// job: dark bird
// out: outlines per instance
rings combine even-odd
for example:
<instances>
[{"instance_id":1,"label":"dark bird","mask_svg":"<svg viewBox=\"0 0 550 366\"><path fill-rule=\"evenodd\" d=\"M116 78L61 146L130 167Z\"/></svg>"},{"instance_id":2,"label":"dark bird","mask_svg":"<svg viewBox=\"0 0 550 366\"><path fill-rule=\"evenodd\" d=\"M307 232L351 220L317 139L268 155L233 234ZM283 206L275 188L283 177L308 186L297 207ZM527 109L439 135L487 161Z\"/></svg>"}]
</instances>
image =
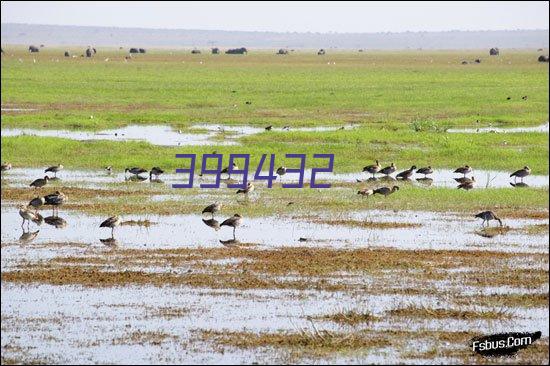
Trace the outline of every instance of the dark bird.
<instances>
[{"instance_id":1,"label":"dark bird","mask_svg":"<svg viewBox=\"0 0 550 366\"><path fill-rule=\"evenodd\" d=\"M266 129L264 130L271 131L273 126L271 125L264 128Z\"/></svg>"},{"instance_id":2,"label":"dark bird","mask_svg":"<svg viewBox=\"0 0 550 366\"><path fill-rule=\"evenodd\" d=\"M373 190L373 195L376 194L380 194L385 196L385 197L399 190L399 188L398 186L394 186L390 189L389 187L384 187L378 188Z\"/></svg>"},{"instance_id":3,"label":"dark bird","mask_svg":"<svg viewBox=\"0 0 550 366\"><path fill-rule=\"evenodd\" d=\"M524 96L522 96L522 100L527 100L528 98L526 95Z\"/></svg>"},{"instance_id":4,"label":"dark bird","mask_svg":"<svg viewBox=\"0 0 550 366\"><path fill-rule=\"evenodd\" d=\"M523 182L523 178L531 174L531 169L527 166L523 167L525 168L516 171L511 174L510 177L514 177L514 181L515 183L518 177L521 178L521 182Z\"/></svg>"},{"instance_id":5,"label":"dark bird","mask_svg":"<svg viewBox=\"0 0 550 366\"><path fill-rule=\"evenodd\" d=\"M148 172L147 171L147 170L142 168L136 167L132 167L134 168L127 168L125 169L125 173L130 172L132 174L137 175Z\"/></svg>"},{"instance_id":6,"label":"dark bird","mask_svg":"<svg viewBox=\"0 0 550 366\"><path fill-rule=\"evenodd\" d=\"M66 195L59 191L56 191L55 193L47 195L43 197L45 202L44 204L53 206L54 211L65 202L67 198Z\"/></svg>"},{"instance_id":7,"label":"dark bird","mask_svg":"<svg viewBox=\"0 0 550 366\"><path fill-rule=\"evenodd\" d=\"M45 173L49 172L53 172L54 173L54 177L56 177L57 172L63 169L64 168L63 165L59 164L58 165L52 166L46 169L45 168Z\"/></svg>"},{"instance_id":8,"label":"dark bird","mask_svg":"<svg viewBox=\"0 0 550 366\"><path fill-rule=\"evenodd\" d=\"M30 201L28 206L31 206L36 210L45 204L45 200L44 197L35 197Z\"/></svg>"},{"instance_id":9,"label":"dark bird","mask_svg":"<svg viewBox=\"0 0 550 366\"><path fill-rule=\"evenodd\" d=\"M228 174L229 180L231 177L231 173L229 171L229 167L225 167L227 168L222 169L220 173L221 174ZM232 170L238 170L238 166L234 163L232 165Z\"/></svg>"},{"instance_id":10,"label":"dark bird","mask_svg":"<svg viewBox=\"0 0 550 366\"><path fill-rule=\"evenodd\" d=\"M416 169L416 167L414 164L410 169L403 171L396 175L396 177L397 179L408 180L413 174Z\"/></svg>"},{"instance_id":11,"label":"dark bird","mask_svg":"<svg viewBox=\"0 0 550 366\"><path fill-rule=\"evenodd\" d=\"M12 168L12 164L10 163L4 163L3 165L2 163L0 167L2 172L9 170L13 169Z\"/></svg>"},{"instance_id":12,"label":"dark bird","mask_svg":"<svg viewBox=\"0 0 550 366\"><path fill-rule=\"evenodd\" d=\"M475 182L475 180L472 181L463 183L462 183L457 186L458 189L470 190L474 188Z\"/></svg>"},{"instance_id":13,"label":"dark bird","mask_svg":"<svg viewBox=\"0 0 550 366\"><path fill-rule=\"evenodd\" d=\"M286 131L290 130L290 126L286 125L288 126L284 126L282 129L284 130L288 130Z\"/></svg>"},{"instance_id":14,"label":"dark bird","mask_svg":"<svg viewBox=\"0 0 550 366\"><path fill-rule=\"evenodd\" d=\"M222 206L222 204L220 203L214 203L209 205L203 209L202 214L207 213L211 213L213 219L215 213L221 210Z\"/></svg>"},{"instance_id":15,"label":"dark bird","mask_svg":"<svg viewBox=\"0 0 550 366\"><path fill-rule=\"evenodd\" d=\"M237 190L236 194L242 193L247 195L249 193L253 191L254 191L255 188L252 182L248 182L247 185L248 186L244 189L241 189Z\"/></svg>"},{"instance_id":16,"label":"dark bird","mask_svg":"<svg viewBox=\"0 0 550 366\"><path fill-rule=\"evenodd\" d=\"M396 171L396 166L392 162L391 165L380 170L380 173L385 175L388 176Z\"/></svg>"},{"instance_id":17,"label":"dark bird","mask_svg":"<svg viewBox=\"0 0 550 366\"><path fill-rule=\"evenodd\" d=\"M287 170L287 168L283 166L279 167L276 171L277 175L282 176L286 174Z\"/></svg>"},{"instance_id":18,"label":"dark bird","mask_svg":"<svg viewBox=\"0 0 550 366\"><path fill-rule=\"evenodd\" d=\"M112 216L114 217L110 217L101 223L99 227L105 227L113 229L111 233L113 238L114 234L114 228L121 225L122 221L121 220L118 216Z\"/></svg>"},{"instance_id":19,"label":"dark bird","mask_svg":"<svg viewBox=\"0 0 550 366\"><path fill-rule=\"evenodd\" d=\"M476 214L475 217L483 219L482 223L482 227L487 221L487 226L489 226L489 221L494 220L498 221L501 227L503 226L501 219L500 219L491 211L483 211L483 212Z\"/></svg>"},{"instance_id":20,"label":"dark bird","mask_svg":"<svg viewBox=\"0 0 550 366\"><path fill-rule=\"evenodd\" d=\"M250 101L246 101L245 104L250 105L253 103Z\"/></svg>"},{"instance_id":21,"label":"dark bird","mask_svg":"<svg viewBox=\"0 0 550 366\"><path fill-rule=\"evenodd\" d=\"M376 173L378 173L381 169L381 167L378 161L379 160L376 160L376 164L366 166L363 168L363 172L367 172L373 175L371 176L374 178Z\"/></svg>"},{"instance_id":22,"label":"dark bird","mask_svg":"<svg viewBox=\"0 0 550 366\"><path fill-rule=\"evenodd\" d=\"M429 167L423 167L417 170L416 173L419 174L423 174L425 179L426 178L428 174L429 175L433 173L431 166L427 166Z\"/></svg>"},{"instance_id":23,"label":"dark bird","mask_svg":"<svg viewBox=\"0 0 550 366\"><path fill-rule=\"evenodd\" d=\"M507 100L511 100L511 97L509 96L508 95Z\"/></svg>"},{"instance_id":24,"label":"dark bird","mask_svg":"<svg viewBox=\"0 0 550 366\"><path fill-rule=\"evenodd\" d=\"M463 174L465 178L466 174L467 174L472 172L472 168L468 165L466 165L461 167L460 167L455 170L454 173L456 173Z\"/></svg>"},{"instance_id":25,"label":"dark bird","mask_svg":"<svg viewBox=\"0 0 550 366\"><path fill-rule=\"evenodd\" d=\"M45 178L40 178L33 181L30 185L31 187L40 188L46 185L48 181L51 179L47 176L43 177Z\"/></svg>"},{"instance_id":26,"label":"dark bird","mask_svg":"<svg viewBox=\"0 0 550 366\"><path fill-rule=\"evenodd\" d=\"M159 175L163 174L164 172L161 168L157 167L154 167L150 170L149 175L150 179L151 179L153 175L158 179Z\"/></svg>"},{"instance_id":27,"label":"dark bird","mask_svg":"<svg viewBox=\"0 0 550 366\"><path fill-rule=\"evenodd\" d=\"M233 214L235 215L227 219L220 224L220 228L222 226L228 226L233 227L233 236L235 239L235 233L236 227L240 226L242 223L242 216L239 214Z\"/></svg>"},{"instance_id":28,"label":"dark bird","mask_svg":"<svg viewBox=\"0 0 550 366\"><path fill-rule=\"evenodd\" d=\"M365 189L367 188L360 190L356 193L365 197L368 197L374 194L374 191L371 189Z\"/></svg>"}]
</instances>

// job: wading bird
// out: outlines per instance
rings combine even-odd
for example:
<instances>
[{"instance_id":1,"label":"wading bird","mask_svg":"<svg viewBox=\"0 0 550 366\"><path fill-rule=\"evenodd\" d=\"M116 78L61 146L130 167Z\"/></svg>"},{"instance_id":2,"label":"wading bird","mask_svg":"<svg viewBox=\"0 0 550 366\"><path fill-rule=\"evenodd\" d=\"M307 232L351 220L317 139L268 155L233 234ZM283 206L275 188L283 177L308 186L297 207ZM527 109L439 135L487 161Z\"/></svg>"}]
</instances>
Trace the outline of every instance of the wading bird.
<instances>
[{"instance_id":1,"label":"wading bird","mask_svg":"<svg viewBox=\"0 0 550 366\"><path fill-rule=\"evenodd\" d=\"M242 223L242 216L239 214L233 214L235 215L227 219L220 224L220 228L222 226L228 226L233 227L233 236L235 240L235 233L236 227L240 226Z\"/></svg>"},{"instance_id":2,"label":"wading bird","mask_svg":"<svg viewBox=\"0 0 550 366\"><path fill-rule=\"evenodd\" d=\"M287 170L288 169L284 166L279 167L276 171L276 174L280 176L282 176L286 174Z\"/></svg>"},{"instance_id":3,"label":"wading bird","mask_svg":"<svg viewBox=\"0 0 550 366\"><path fill-rule=\"evenodd\" d=\"M410 169L403 171L397 174L396 177L397 179L408 180L409 180L412 175L413 175L415 170L416 170L416 166L414 164Z\"/></svg>"},{"instance_id":4,"label":"wading bird","mask_svg":"<svg viewBox=\"0 0 550 366\"><path fill-rule=\"evenodd\" d=\"M59 191L56 191L55 193L44 196L45 205L50 205L53 207L53 211L54 215L57 213L58 207L62 205L66 200L66 195Z\"/></svg>"},{"instance_id":5,"label":"wading bird","mask_svg":"<svg viewBox=\"0 0 550 366\"><path fill-rule=\"evenodd\" d=\"M356 193L358 194L365 197L368 197L374 194L374 190L365 188L365 189L360 190Z\"/></svg>"},{"instance_id":6,"label":"wading bird","mask_svg":"<svg viewBox=\"0 0 550 366\"><path fill-rule=\"evenodd\" d=\"M228 178L230 179L231 177L231 173L229 171L229 167L225 167L227 168L222 169L220 173L221 174L228 174ZM238 170L238 166L234 163L232 165L232 170Z\"/></svg>"},{"instance_id":7,"label":"wading bird","mask_svg":"<svg viewBox=\"0 0 550 366\"><path fill-rule=\"evenodd\" d=\"M467 176L465 175L472 172L472 168L468 165L466 165L461 167L460 167L455 170L454 173L463 174L465 178Z\"/></svg>"},{"instance_id":8,"label":"wading bird","mask_svg":"<svg viewBox=\"0 0 550 366\"><path fill-rule=\"evenodd\" d=\"M23 219L21 226L23 228L25 221L27 221L27 230L29 227L30 221L33 221L35 224L40 225L42 224L43 218L38 212L33 211L27 207L23 206L25 205L20 205L19 208L19 214Z\"/></svg>"},{"instance_id":9,"label":"wading bird","mask_svg":"<svg viewBox=\"0 0 550 366\"><path fill-rule=\"evenodd\" d=\"M425 179L427 176L427 175L434 173L431 167L432 166L427 166L429 167L423 167L417 170L416 173L419 174L423 174Z\"/></svg>"},{"instance_id":10,"label":"wading bird","mask_svg":"<svg viewBox=\"0 0 550 366\"><path fill-rule=\"evenodd\" d=\"M380 173L385 175L388 176L396 171L396 166L392 162L391 165L380 170Z\"/></svg>"},{"instance_id":11,"label":"wading bird","mask_svg":"<svg viewBox=\"0 0 550 366\"><path fill-rule=\"evenodd\" d=\"M111 228L112 231L111 232L112 238L114 235L114 228L118 226L122 223L121 219L117 216L112 216L114 217L110 217L101 223L99 227L104 227Z\"/></svg>"},{"instance_id":12,"label":"wading bird","mask_svg":"<svg viewBox=\"0 0 550 366\"><path fill-rule=\"evenodd\" d=\"M33 181L30 185L31 187L38 188L45 186L50 179L48 176L44 176L44 178L40 178Z\"/></svg>"},{"instance_id":13,"label":"wading bird","mask_svg":"<svg viewBox=\"0 0 550 366\"><path fill-rule=\"evenodd\" d=\"M220 203L214 203L209 205L203 209L202 214L207 213L211 213L212 217L212 219L214 218L214 214L222 209L222 204Z\"/></svg>"},{"instance_id":14,"label":"wading bird","mask_svg":"<svg viewBox=\"0 0 550 366\"><path fill-rule=\"evenodd\" d=\"M366 166L363 168L363 172L367 172L371 174L374 179L376 173L378 173L381 169L381 167L378 160L376 160L376 164Z\"/></svg>"},{"instance_id":15,"label":"wading bird","mask_svg":"<svg viewBox=\"0 0 550 366\"><path fill-rule=\"evenodd\" d=\"M521 177L521 182L523 182L523 178L531 174L531 169L527 166L523 167L525 168L516 171L510 175L510 177L514 177L514 184L519 176L520 179Z\"/></svg>"},{"instance_id":16,"label":"wading bird","mask_svg":"<svg viewBox=\"0 0 550 366\"><path fill-rule=\"evenodd\" d=\"M153 167L149 173L150 179L150 181L153 175L158 179L159 175L163 174L164 172L161 168L157 167Z\"/></svg>"},{"instance_id":17,"label":"wading bird","mask_svg":"<svg viewBox=\"0 0 550 366\"><path fill-rule=\"evenodd\" d=\"M486 221L487 222L487 226L489 226L489 222L490 220L494 220L498 221L501 227L503 226L501 219L500 219L491 211L483 211L483 212L476 214L475 217L483 219L482 224L483 227Z\"/></svg>"},{"instance_id":18,"label":"wading bird","mask_svg":"<svg viewBox=\"0 0 550 366\"><path fill-rule=\"evenodd\" d=\"M134 167L130 168L126 168L125 170L125 174L128 172L132 174L137 176L137 175L148 172L146 171L148 170L141 168L137 167Z\"/></svg>"},{"instance_id":19,"label":"wading bird","mask_svg":"<svg viewBox=\"0 0 550 366\"><path fill-rule=\"evenodd\" d=\"M104 168L107 173L107 174L111 174L112 172L112 166L108 166Z\"/></svg>"},{"instance_id":20,"label":"wading bird","mask_svg":"<svg viewBox=\"0 0 550 366\"><path fill-rule=\"evenodd\" d=\"M237 190L236 194L242 193L246 195L251 192L254 191L255 188L253 183L248 181L247 186L245 189L241 189Z\"/></svg>"},{"instance_id":21,"label":"wading bird","mask_svg":"<svg viewBox=\"0 0 550 366\"><path fill-rule=\"evenodd\" d=\"M58 165L52 166L44 170L46 171L43 172L47 173L48 172L52 172L54 173L54 177L56 177L57 172L61 171L64 168L63 165L59 164Z\"/></svg>"},{"instance_id":22,"label":"wading bird","mask_svg":"<svg viewBox=\"0 0 550 366\"><path fill-rule=\"evenodd\" d=\"M394 186L390 189L389 187L383 187L373 190L373 195L376 194L380 194L385 196L385 197L399 190L399 188L398 186Z\"/></svg>"},{"instance_id":23,"label":"wading bird","mask_svg":"<svg viewBox=\"0 0 550 366\"><path fill-rule=\"evenodd\" d=\"M45 204L45 199L46 198L37 196L38 197L33 198L29 203L28 206L32 206L35 210L35 212L39 208Z\"/></svg>"}]
</instances>

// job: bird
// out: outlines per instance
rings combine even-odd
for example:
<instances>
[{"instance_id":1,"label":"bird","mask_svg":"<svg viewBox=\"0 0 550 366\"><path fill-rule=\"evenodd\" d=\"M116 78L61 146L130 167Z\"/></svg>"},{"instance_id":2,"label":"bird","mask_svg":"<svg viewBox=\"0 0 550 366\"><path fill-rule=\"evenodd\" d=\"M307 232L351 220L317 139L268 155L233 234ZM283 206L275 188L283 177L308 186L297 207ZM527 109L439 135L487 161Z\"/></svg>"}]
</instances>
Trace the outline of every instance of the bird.
<instances>
[{"instance_id":1,"label":"bird","mask_svg":"<svg viewBox=\"0 0 550 366\"><path fill-rule=\"evenodd\" d=\"M487 221L487 226L489 226L489 222L490 220L494 220L498 221L501 227L503 226L501 219L496 216L494 212L490 211L484 211L475 215L476 218L480 218L483 219L482 223L482 227Z\"/></svg>"},{"instance_id":2,"label":"bird","mask_svg":"<svg viewBox=\"0 0 550 366\"><path fill-rule=\"evenodd\" d=\"M137 175L148 172L146 171L148 170L141 168L137 167L133 167L131 168L127 168L125 169L125 173L130 172L132 174Z\"/></svg>"},{"instance_id":3,"label":"bird","mask_svg":"<svg viewBox=\"0 0 550 366\"><path fill-rule=\"evenodd\" d=\"M99 227L105 227L113 229L111 233L113 238L114 234L114 228L121 225L122 222L119 216L113 216L111 217L110 217L101 223Z\"/></svg>"},{"instance_id":4,"label":"bird","mask_svg":"<svg viewBox=\"0 0 550 366\"><path fill-rule=\"evenodd\" d=\"M218 202L211 204L204 208L202 212L202 214L207 213L211 213L213 219L214 217L214 213L215 213L221 210L223 206L221 203L216 203Z\"/></svg>"},{"instance_id":5,"label":"bird","mask_svg":"<svg viewBox=\"0 0 550 366\"><path fill-rule=\"evenodd\" d=\"M521 182L523 182L523 178L531 174L531 170L528 166L524 166L524 168L516 171L511 174L510 177L514 177L514 181L515 183L518 177L521 178Z\"/></svg>"},{"instance_id":6,"label":"bird","mask_svg":"<svg viewBox=\"0 0 550 366\"><path fill-rule=\"evenodd\" d=\"M464 177L454 178L455 181L460 184L471 184L476 182L474 176L470 177L472 178Z\"/></svg>"},{"instance_id":7,"label":"bird","mask_svg":"<svg viewBox=\"0 0 550 366\"><path fill-rule=\"evenodd\" d=\"M365 188L365 189L360 190L356 193L363 196L368 197L374 194L374 190Z\"/></svg>"},{"instance_id":8,"label":"bird","mask_svg":"<svg viewBox=\"0 0 550 366\"><path fill-rule=\"evenodd\" d=\"M240 226L242 223L242 217L241 215L236 213L235 215L223 221L220 225L220 227L223 226L228 226L233 227L233 236L235 239L235 233L236 227Z\"/></svg>"},{"instance_id":9,"label":"bird","mask_svg":"<svg viewBox=\"0 0 550 366\"><path fill-rule=\"evenodd\" d=\"M29 203L28 206L31 206L36 210L45 204L45 199L46 198L37 196L38 197L33 198Z\"/></svg>"},{"instance_id":10,"label":"bird","mask_svg":"<svg viewBox=\"0 0 550 366\"><path fill-rule=\"evenodd\" d=\"M397 174L396 178L406 180L410 179L416 169L416 166L414 165L409 169L404 171Z\"/></svg>"},{"instance_id":11,"label":"bird","mask_svg":"<svg viewBox=\"0 0 550 366\"><path fill-rule=\"evenodd\" d=\"M287 170L288 169L284 166L279 167L276 171L276 174L280 176L281 177L286 174Z\"/></svg>"},{"instance_id":12,"label":"bird","mask_svg":"<svg viewBox=\"0 0 550 366\"><path fill-rule=\"evenodd\" d=\"M419 174L423 174L425 179L426 177L426 176L433 173L431 166L427 166L429 167L423 167L417 170L416 173Z\"/></svg>"},{"instance_id":13,"label":"bird","mask_svg":"<svg viewBox=\"0 0 550 366\"><path fill-rule=\"evenodd\" d=\"M254 191L255 188L253 183L248 181L247 186L245 189L241 189L237 190L236 194L242 193L246 195L251 192Z\"/></svg>"},{"instance_id":14,"label":"bird","mask_svg":"<svg viewBox=\"0 0 550 366\"><path fill-rule=\"evenodd\" d=\"M373 179L374 178L376 173L378 173L381 169L381 167L378 160L376 160L376 164L366 166L363 168L363 172L367 172L372 174Z\"/></svg>"},{"instance_id":15,"label":"bird","mask_svg":"<svg viewBox=\"0 0 550 366\"><path fill-rule=\"evenodd\" d=\"M468 182L466 182L459 184L457 188L460 189L469 190L473 189L475 184L475 180Z\"/></svg>"},{"instance_id":16,"label":"bird","mask_svg":"<svg viewBox=\"0 0 550 366\"><path fill-rule=\"evenodd\" d=\"M266 129L264 130L271 131L273 126L271 125L264 128Z\"/></svg>"},{"instance_id":17,"label":"bird","mask_svg":"<svg viewBox=\"0 0 550 366\"><path fill-rule=\"evenodd\" d=\"M27 228L29 227L30 221L32 221L38 225L41 225L43 218L39 213L33 211L27 207L23 206L25 205L20 205L19 208L19 214L23 219L21 226L22 228L26 220L27 222Z\"/></svg>"},{"instance_id":18,"label":"bird","mask_svg":"<svg viewBox=\"0 0 550 366\"><path fill-rule=\"evenodd\" d=\"M104 168L107 173L110 174L112 173L112 166L108 166Z\"/></svg>"},{"instance_id":19,"label":"bird","mask_svg":"<svg viewBox=\"0 0 550 366\"><path fill-rule=\"evenodd\" d=\"M380 170L380 174L381 173L385 175L388 176L396 171L396 167L393 162L391 165Z\"/></svg>"},{"instance_id":20,"label":"bird","mask_svg":"<svg viewBox=\"0 0 550 366\"><path fill-rule=\"evenodd\" d=\"M390 189L389 187L384 187L378 188L373 190L373 195L376 194L380 194L386 196L387 196L399 190L399 188L398 186L394 186Z\"/></svg>"},{"instance_id":21,"label":"bird","mask_svg":"<svg viewBox=\"0 0 550 366\"><path fill-rule=\"evenodd\" d=\"M12 164L10 163L5 163L0 165L2 173L4 171L11 170L12 168Z\"/></svg>"},{"instance_id":22,"label":"bird","mask_svg":"<svg viewBox=\"0 0 550 366\"><path fill-rule=\"evenodd\" d=\"M52 166L51 166L44 171L45 173L49 172L53 172L54 173L54 177L56 177L57 172L58 172L64 168L63 165L59 164L58 165Z\"/></svg>"},{"instance_id":23,"label":"bird","mask_svg":"<svg viewBox=\"0 0 550 366\"><path fill-rule=\"evenodd\" d=\"M511 100L511 97L509 96L508 95L507 100Z\"/></svg>"},{"instance_id":24,"label":"bird","mask_svg":"<svg viewBox=\"0 0 550 366\"><path fill-rule=\"evenodd\" d=\"M230 170L229 167L225 167L227 168L222 169L220 173L221 174L228 174L229 180L231 177L231 173L228 171ZM238 170L238 166L234 163L232 163L232 170Z\"/></svg>"},{"instance_id":25,"label":"bird","mask_svg":"<svg viewBox=\"0 0 550 366\"><path fill-rule=\"evenodd\" d=\"M31 187L38 188L45 186L50 179L48 176L44 176L44 178L40 178L33 181L30 185Z\"/></svg>"},{"instance_id":26,"label":"bird","mask_svg":"<svg viewBox=\"0 0 550 366\"><path fill-rule=\"evenodd\" d=\"M528 96L526 95L524 96L522 96L522 100L527 100L528 98Z\"/></svg>"},{"instance_id":27,"label":"bird","mask_svg":"<svg viewBox=\"0 0 550 366\"><path fill-rule=\"evenodd\" d=\"M454 173L456 173L463 174L465 178L467 176L465 175L472 172L472 168L468 165L467 165L460 167L455 170Z\"/></svg>"},{"instance_id":28,"label":"bird","mask_svg":"<svg viewBox=\"0 0 550 366\"><path fill-rule=\"evenodd\" d=\"M281 129L288 131L290 130L290 126L286 125L288 126L285 126Z\"/></svg>"},{"instance_id":29,"label":"bird","mask_svg":"<svg viewBox=\"0 0 550 366\"><path fill-rule=\"evenodd\" d=\"M56 208L61 205L66 201L66 195L59 191L56 191L55 193L44 196L43 198L45 202L45 205L49 205L53 206L53 209L55 213Z\"/></svg>"},{"instance_id":30,"label":"bird","mask_svg":"<svg viewBox=\"0 0 550 366\"><path fill-rule=\"evenodd\" d=\"M164 173L164 171L160 168L158 167L154 167L150 170L149 175L151 180L152 175L155 175L158 180L158 176Z\"/></svg>"}]
</instances>

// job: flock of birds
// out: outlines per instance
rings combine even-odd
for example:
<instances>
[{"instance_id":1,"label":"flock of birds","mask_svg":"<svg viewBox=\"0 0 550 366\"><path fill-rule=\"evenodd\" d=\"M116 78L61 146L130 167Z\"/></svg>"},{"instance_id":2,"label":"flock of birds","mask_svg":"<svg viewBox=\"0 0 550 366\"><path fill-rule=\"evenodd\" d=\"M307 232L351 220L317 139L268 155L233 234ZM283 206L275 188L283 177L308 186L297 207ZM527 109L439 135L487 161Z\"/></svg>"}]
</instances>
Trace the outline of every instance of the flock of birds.
<instances>
[{"instance_id":1,"label":"flock of birds","mask_svg":"<svg viewBox=\"0 0 550 366\"><path fill-rule=\"evenodd\" d=\"M66 222L58 216L58 208L67 201L67 196L59 191L43 196L34 197L27 205L19 205L19 214L23 220L21 225L22 229L27 222L27 231L31 221L39 225L44 221L59 228L66 226ZM376 174L381 174L386 178L392 180L410 180L414 173L425 176L418 179L427 179L434 171L431 166L418 168L414 165L410 168L397 174L395 178L390 176L398 170L394 163L382 168L377 159L375 164L365 166L362 171L373 175L369 180L377 180ZM233 240L235 240L235 231L242 223L243 217L237 213L220 223L214 218L214 214L222 210L222 203L213 203L204 208L202 212L204 224L218 231L223 226L233 227ZM469 190L473 188L476 182L474 176L466 177L473 172L469 164L456 169L454 172L463 176L455 178L459 189ZM53 178L47 175L32 182L29 186L37 189L43 187L51 180L57 179L57 173L64 169L63 165L59 164L46 168L44 173L54 173ZM399 190L399 186L388 187L384 186L378 188L370 189L366 188L358 191L359 195L367 197L379 194L386 197ZM139 167L125 168L125 174L129 173L138 177L142 174L149 173L149 179L153 181L153 176L157 178L165 172L160 167L153 167L150 171ZM102 222L98 227L111 229L111 238L114 238L114 229L123 223L119 216L112 216ZM474 216L483 220L481 226L488 225L491 220L498 221L501 227L503 222L493 211L483 211ZM514 172L509 176L514 178L514 183L520 178L522 184L524 178L531 174L531 169L527 166ZM37 210L44 206L52 206L52 215L44 218ZM241 193L247 195L255 189L253 182L248 182L246 188L237 190L237 194ZM281 177L286 174L288 168L281 166L275 172ZM2 172L12 169L10 162L1 165ZM221 172L231 177L230 168L226 167ZM114 171L110 165L104 169L110 174ZM210 214L211 218L205 219L203 214ZM238 169L237 165L233 163L233 169Z\"/></svg>"}]
</instances>

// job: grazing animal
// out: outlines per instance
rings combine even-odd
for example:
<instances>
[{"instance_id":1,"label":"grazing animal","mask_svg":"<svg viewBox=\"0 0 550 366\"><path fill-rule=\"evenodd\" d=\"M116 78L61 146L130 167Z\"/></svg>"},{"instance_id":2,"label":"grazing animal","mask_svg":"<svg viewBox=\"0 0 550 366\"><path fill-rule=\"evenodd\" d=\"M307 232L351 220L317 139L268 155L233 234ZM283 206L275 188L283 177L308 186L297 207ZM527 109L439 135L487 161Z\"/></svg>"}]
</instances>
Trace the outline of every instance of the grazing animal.
<instances>
[{"instance_id":1,"label":"grazing animal","mask_svg":"<svg viewBox=\"0 0 550 366\"><path fill-rule=\"evenodd\" d=\"M514 177L514 181L515 183L518 177L521 178L521 182L523 182L523 178L531 174L531 169L527 166L523 167L525 168L516 171L511 174L510 177Z\"/></svg>"},{"instance_id":2,"label":"grazing animal","mask_svg":"<svg viewBox=\"0 0 550 366\"><path fill-rule=\"evenodd\" d=\"M51 179L47 176L43 177L45 178L40 178L33 181L30 185L31 187L40 188L46 185L48 181Z\"/></svg>"},{"instance_id":3,"label":"grazing animal","mask_svg":"<svg viewBox=\"0 0 550 366\"><path fill-rule=\"evenodd\" d=\"M132 174L137 175L148 172L147 171L147 170L142 168L136 167L132 167L134 168L127 168L125 169L125 173L130 172Z\"/></svg>"},{"instance_id":4,"label":"grazing animal","mask_svg":"<svg viewBox=\"0 0 550 366\"><path fill-rule=\"evenodd\" d=\"M45 204L45 199L46 198L37 196L30 201L28 206L31 206L36 210Z\"/></svg>"},{"instance_id":5,"label":"grazing animal","mask_svg":"<svg viewBox=\"0 0 550 366\"><path fill-rule=\"evenodd\" d=\"M220 224L220 228L222 226L228 226L233 227L233 236L235 240L235 233L236 227L240 226L242 223L242 216L239 214L233 214L235 215L227 219Z\"/></svg>"},{"instance_id":6,"label":"grazing animal","mask_svg":"<svg viewBox=\"0 0 550 366\"><path fill-rule=\"evenodd\" d=\"M248 182L247 185L248 186L244 189L241 189L237 190L236 194L242 193L246 195L251 192L254 191L255 188L252 182Z\"/></svg>"},{"instance_id":7,"label":"grazing animal","mask_svg":"<svg viewBox=\"0 0 550 366\"><path fill-rule=\"evenodd\" d=\"M57 172L58 172L64 168L63 165L59 164L58 165L52 166L44 170L46 171L43 172L47 173L48 172L52 172L54 173L54 177L56 177Z\"/></svg>"},{"instance_id":8,"label":"grazing animal","mask_svg":"<svg viewBox=\"0 0 550 366\"><path fill-rule=\"evenodd\" d=\"M417 170L416 173L419 174L423 174L425 179L427 176L427 175L434 173L433 172L433 168L432 170L431 166L427 166L429 167L424 167Z\"/></svg>"},{"instance_id":9,"label":"grazing animal","mask_svg":"<svg viewBox=\"0 0 550 366\"><path fill-rule=\"evenodd\" d=\"M317 54L320 55L325 55L325 53L326 53L324 49L320 49Z\"/></svg>"},{"instance_id":10,"label":"grazing animal","mask_svg":"<svg viewBox=\"0 0 550 366\"><path fill-rule=\"evenodd\" d=\"M214 204L209 205L203 209L202 214L207 213L211 213L212 217L213 218L214 218L214 214L222 209L222 204L220 203L212 203Z\"/></svg>"},{"instance_id":11,"label":"grazing animal","mask_svg":"<svg viewBox=\"0 0 550 366\"><path fill-rule=\"evenodd\" d=\"M540 55L538 58L538 62L549 62L550 58L549 56L545 55Z\"/></svg>"},{"instance_id":12,"label":"grazing animal","mask_svg":"<svg viewBox=\"0 0 550 366\"><path fill-rule=\"evenodd\" d=\"M374 188L373 194L380 194L385 196L385 197L399 190L399 188L398 186L394 186L390 189L389 187L383 187L375 189Z\"/></svg>"},{"instance_id":13,"label":"grazing animal","mask_svg":"<svg viewBox=\"0 0 550 366\"><path fill-rule=\"evenodd\" d=\"M19 214L23 219L21 226L22 228L26 220L27 222L27 228L29 227L30 221L34 221L33 222L38 225L41 225L43 218L38 212L33 211L27 207L23 206L25 205L20 205L19 208Z\"/></svg>"},{"instance_id":14,"label":"grazing animal","mask_svg":"<svg viewBox=\"0 0 550 366\"><path fill-rule=\"evenodd\" d=\"M388 176L396 171L396 167L393 162L391 165L380 170L380 174L381 173L385 175Z\"/></svg>"},{"instance_id":15,"label":"grazing animal","mask_svg":"<svg viewBox=\"0 0 550 366\"><path fill-rule=\"evenodd\" d=\"M397 174L396 178L399 179L408 180L413 174L417 167L414 165L409 169L404 171Z\"/></svg>"},{"instance_id":16,"label":"grazing animal","mask_svg":"<svg viewBox=\"0 0 550 366\"><path fill-rule=\"evenodd\" d=\"M12 164L10 163L5 163L0 166L2 172L4 171L11 170L12 168Z\"/></svg>"},{"instance_id":17,"label":"grazing animal","mask_svg":"<svg viewBox=\"0 0 550 366\"><path fill-rule=\"evenodd\" d=\"M372 165L365 166L363 169L363 172L367 172L372 174L372 175L374 179L376 173L378 173L381 169L381 167L378 160L376 160L376 164Z\"/></svg>"},{"instance_id":18,"label":"grazing animal","mask_svg":"<svg viewBox=\"0 0 550 366\"><path fill-rule=\"evenodd\" d=\"M114 228L121 225L122 222L119 216L113 216L111 217L110 217L101 223L99 227L104 227L111 228L112 232L111 233L113 238L114 234Z\"/></svg>"},{"instance_id":19,"label":"grazing animal","mask_svg":"<svg viewBox=\"0 0 550 366\"><path fill-rule=\"evenodd\" d=\"M476 218L480 218L483 219L482 223L482 227L487 221L487 226L489 226L489 221L494 220L498 221L501 227L503 226L501 219L496 216L494 212L490 211L484 211L475 215Z\"/></svg>"},{"instance_id":20,"label":"grazing animal","mask_svg":"<svg viewBox=\"0 0 550 366\"><path fill-rule=\"evenodd\" d=\"M455 170L454 173L463 174L465 178L467 176L465 175L472 172L472 168L468 165L466 165L461 167L460 167Z\"/></svg>"},{"instance_id":21,"label":"grazing animal","mask_svg":"<svg viewBox=\"0 0 550 366\"><path fill-rule=\"evenodd\" d=\"M161 168L157 167L153 167L150 171L149 175L151 180L151 178L154 174L158 180L159 175L163 174L164 172Z\"/></svg>"},{"instance_id":22,"label":"grazing animal","mask_svg":"<svg viewBox=\"0 0 550 366\"><path fill-rule=\"evenodd\" d=\"M356 193L358 194L365 197L368 197L374 194L374 190L365 188L365 189L360 190Z\"/></svg>"}]
</instances>

